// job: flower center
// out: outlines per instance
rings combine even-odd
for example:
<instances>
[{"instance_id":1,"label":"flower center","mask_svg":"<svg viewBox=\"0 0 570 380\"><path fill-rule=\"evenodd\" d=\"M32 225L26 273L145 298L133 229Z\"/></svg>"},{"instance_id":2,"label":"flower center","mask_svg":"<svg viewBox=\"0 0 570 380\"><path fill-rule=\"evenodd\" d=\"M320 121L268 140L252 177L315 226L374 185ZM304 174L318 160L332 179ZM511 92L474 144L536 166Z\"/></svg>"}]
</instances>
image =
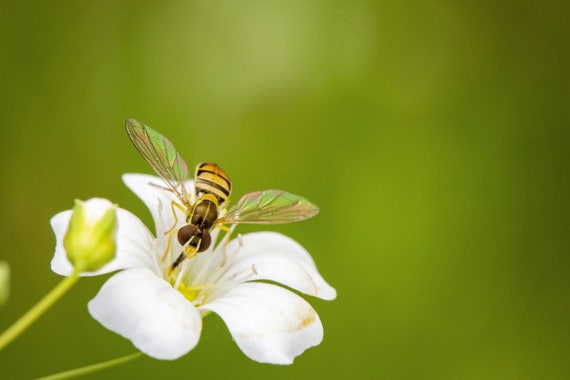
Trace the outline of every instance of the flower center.
<instances>
[{"instance_id":1,"label":"flower center","mask_svg":"<svg viewBox=\"0 0 570 380\"><path fill-rule=\"evenodd\" d=\"M187 286L186 284L182 283L180 285L179 283L177 290L188 300L192 303L196 305L196 303L200 303L198 299L199 294L199 290L197 287L193 286ZM204 297L199 297L202 298Z\"/></svg>"},{"instance_id":2,"label":"flower center","mask_svg":"<svg viewBox=\"0 0 570 380\"><path fill-rule=\"evenodd\" d=\"M189 267L190 262L185 262L182 266L175 280L171 278L173 288L177 290L190 302L195 306L199 306L205 303L207 297L211 292L219 286L219 284L210 282L204 277L199 275L189 278L186 273ZM207 265L203 270L208 268Z\"/></svg>"},{"instance_id":3,"label":"flower center","mask_svg":"<svg viewBox=\"0 0 570 380\"><path fill-rule=\"evenodd\" d=\"M224 246L220 246L203 253L201 255L210 255L208 260L203 261L198 264L195 257L185 260L179 268L178 273L169 277L168 280L174 289L178 290L187 300L197 307L206 303L213 297L215 298L233 287L237 284L251 280L258 274L254 263L251 268L242 272L233 274L232 276L224 278L223 274L227 258L227 253ZM237 255L237 251L243 246L241 235L239 233L237 238L239 242L238 249L232 253Z\"/></svg>"}]
</instances>

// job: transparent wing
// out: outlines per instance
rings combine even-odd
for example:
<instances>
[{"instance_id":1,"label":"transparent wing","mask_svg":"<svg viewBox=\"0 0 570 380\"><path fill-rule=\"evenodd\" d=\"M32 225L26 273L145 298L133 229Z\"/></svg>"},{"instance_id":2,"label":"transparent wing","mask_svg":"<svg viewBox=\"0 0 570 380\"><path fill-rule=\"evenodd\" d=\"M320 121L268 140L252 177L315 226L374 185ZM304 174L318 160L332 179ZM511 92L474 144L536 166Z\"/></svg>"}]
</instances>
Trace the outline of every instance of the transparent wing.
<instances>
[{"instance_id":1,"label":"transparent wing","mask_svg":"<svg viewBox=\"0 0 570 380\"><path fill-rule=\"evenodd\" d=\"M307 200L299 196L279 190L265 190L244 195L236 205L229 209L226 215L219 219L218 223L227 224L239 223L260 224L274 224L295 222L304 220L314 216L318 213L319 208Z\"/></svg>"},{"instance_id":2,"label":"transparent wing","mask_svg":"<svg viewBox=\"0 0 570 380\"><path fill-rule=\"evenodd\" d=\"M167 138L144 124L134 119L128 119L126 122L126 130L129 137L137 149L146 161L161 178L170 190L172 190L183 204L188 206L188 199L186 191L184 187L184 183L188 178L188 169L186 164L173 145Z\"/></svg>"}]
</instances>

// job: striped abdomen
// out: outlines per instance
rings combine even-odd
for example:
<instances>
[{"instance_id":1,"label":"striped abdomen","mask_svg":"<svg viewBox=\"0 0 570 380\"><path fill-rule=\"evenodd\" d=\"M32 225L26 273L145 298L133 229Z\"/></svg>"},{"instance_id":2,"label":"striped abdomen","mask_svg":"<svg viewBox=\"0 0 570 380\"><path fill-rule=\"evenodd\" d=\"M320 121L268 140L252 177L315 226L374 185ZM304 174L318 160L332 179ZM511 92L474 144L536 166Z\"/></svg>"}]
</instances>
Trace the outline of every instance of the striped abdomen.
<instances>
[{"instance_id":1,"label":"striped abdomen","mask_svg":"<svg viewBox=\"0 0 570 380\"><path fill-rule=\"evenodd\" d=\"M226 174L219 166L213 163L201 163L197 165L195 172L195 190L196 198L199 199L205 195L210 194L215 197L218 203L218 206L222 206L228 199L231 193L231 183L228 176Z\"/></svg>"}]
</instances>

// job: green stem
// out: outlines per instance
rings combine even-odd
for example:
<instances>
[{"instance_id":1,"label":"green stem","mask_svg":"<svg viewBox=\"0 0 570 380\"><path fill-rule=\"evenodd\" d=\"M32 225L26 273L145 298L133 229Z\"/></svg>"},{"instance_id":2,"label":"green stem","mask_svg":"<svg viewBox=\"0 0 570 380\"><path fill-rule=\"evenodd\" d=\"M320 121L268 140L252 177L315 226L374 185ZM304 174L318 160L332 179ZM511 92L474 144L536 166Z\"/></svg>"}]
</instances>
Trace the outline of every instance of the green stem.
<instances>
[{"instance_id":1,"label":"green stem","mask_svg":"<svg viewBox=\"0 0 570 380\"><path fill-rule=\"evenodd\" d=\"M91 365L59 373L38 379L39 380L46 380L67 379L83 375L92 373L114 366L124 363L144 355L140 352L136 352L136 353L115 359L96 364Z\"/></svg>"},{"instance_id":2,"label":"green stem","mask_svg":"<svg viewBox=\"0 0 570 380\"><path fill-rule=\"evenodd\" d=\"M11 326L0 335L0 351L29 327L33 323L78 281L80 271L76 268L74 272L68 277L63 278L61 282L47 294L34 306L25 314Z\"/></svg>"}]
</instances>

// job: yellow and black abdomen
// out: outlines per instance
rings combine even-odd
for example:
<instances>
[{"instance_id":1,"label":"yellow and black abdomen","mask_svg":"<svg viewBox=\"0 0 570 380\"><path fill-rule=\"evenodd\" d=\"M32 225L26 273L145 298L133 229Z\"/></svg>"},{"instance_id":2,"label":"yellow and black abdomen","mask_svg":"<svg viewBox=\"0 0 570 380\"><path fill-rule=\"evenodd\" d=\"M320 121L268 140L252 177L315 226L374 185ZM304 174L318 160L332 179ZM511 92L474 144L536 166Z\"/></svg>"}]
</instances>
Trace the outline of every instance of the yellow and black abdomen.
<instances>
[{"instance_id":1,"label":"yellow and black abdomen","mask_svg":"<svg viewBox=\"0 0 570 380\"><path fill-rule=\"evenodd\" d=\"M204 195L209 194L213 196L217 200L218 204L217 206L223 206L229 198L231 194L231 188L232 186L228 176L219 166L213 163L201 163L197 165L195 172L195 192L197 199L201 199Z\"/></svg>"}]
</instances>

